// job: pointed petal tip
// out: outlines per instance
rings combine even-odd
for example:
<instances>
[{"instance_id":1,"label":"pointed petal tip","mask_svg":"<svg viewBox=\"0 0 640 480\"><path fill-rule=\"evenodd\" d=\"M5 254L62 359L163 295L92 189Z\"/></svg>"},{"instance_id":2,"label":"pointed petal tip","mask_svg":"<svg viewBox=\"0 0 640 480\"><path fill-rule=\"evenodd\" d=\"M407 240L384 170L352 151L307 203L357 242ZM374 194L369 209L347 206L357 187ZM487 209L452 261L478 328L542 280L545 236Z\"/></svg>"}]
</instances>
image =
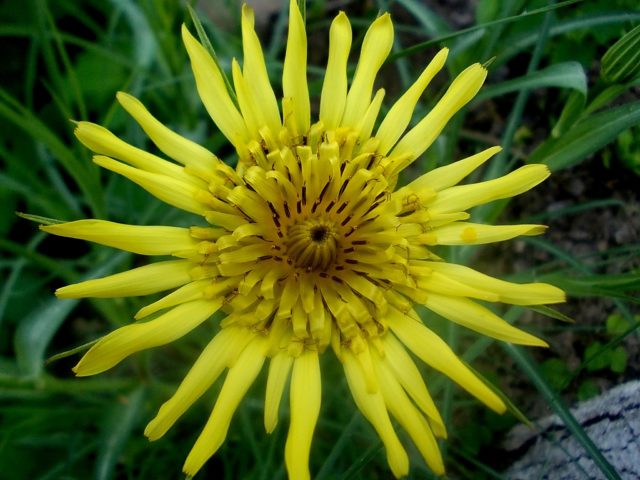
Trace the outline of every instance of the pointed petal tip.
<instances>
[{"instance_id":1,"label":"pointed petal tip","mask_svg":"<svg viewBox=\"0 0 640 480\"><path fill-rule=\"evenodd\" d=\"M184 22L181 27L181 34L183 42L187 47L195 42L197 42Z\"/></svg>"},{"instance_id":2,"label":"pointed petal tip","mask_svg":"<svg viewBox=\"0 0 640 480\"><path fill-rule=\"evenodd\" d=\"M54 293L57 298L61 299L65 299L76 298L73 294L71 289L69 287L71 286L64 286L66 287L61 287L57 289L56 289Z\"/></svg>"},{"instance_id":3,"label":"pointed petal tip","mask_svg":"<svg viewBox=\"0 0 640 480\"><path fill-rule=\"evenodd\" d=\"M163 436L163 435L158 433L155 423L156 418L154 418L147 424L143 433L145 437L147 437L148 440L152 442L157 440Z\"/></svg>"}]
</instances>

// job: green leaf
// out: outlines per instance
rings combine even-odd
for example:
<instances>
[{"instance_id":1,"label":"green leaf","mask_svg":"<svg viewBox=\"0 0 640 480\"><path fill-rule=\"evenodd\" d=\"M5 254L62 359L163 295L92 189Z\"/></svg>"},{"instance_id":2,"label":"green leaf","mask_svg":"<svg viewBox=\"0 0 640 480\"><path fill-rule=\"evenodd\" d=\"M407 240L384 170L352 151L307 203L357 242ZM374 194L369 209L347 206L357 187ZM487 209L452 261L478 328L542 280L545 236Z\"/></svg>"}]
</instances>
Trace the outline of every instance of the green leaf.
<instances>
[{"instance_id":1,"label":"green leaf","mask_svg":"<svg viewBox=\"0 0 640 480\"><path fill-rule=\"evenodd\" d=\"M483 88L475 97L474 102L481 101L498 96L513 92L517 92L524 89L530 89L548 87L569 88L577 91L584 97L587 92L587 82L584 70L580 64L576 62L566 62L549 66L544 69L538 70L530 74Z\"/></svg>"},{"instance_id":2,"label":"green leaf","mask_svg":"<svg viewBox=\"0 0 640 480\"><path fill-rule=\"evenodd\" d=\"M629 85L610 85L599 93L588 105L583 113L586 115L590 114L606 106L618 97L629 89Z\"/></svg>"},{"instance_id":3,"label":"green leaf","mask_svg":"<svg viewBox=\"0 0 640 480\"><path fill-rule=\"evenodd\" d=\"M567 363L557 358L553 358L545 361L539 366L542 373L551 386L558 392L566 388L567 384L566 380L570 376L570 372Z\"/></svg>"},{"instance_id":4,"label":"green leaf","mask_svg":"<svg viewBox=\"0 0 640 480\"><path fill-rule=\"evenodd\" d=\"M630 81L637 77L640 73L640 24L622 37L612 46L607 51L602 58L601 65L601 74L604 80L610 83L618 83Z\"/></svg>"},{"instance_id":5,"label":"green leaf","mask_svg":"<svg viewBox=\"0 0 640 480\"><path fill-rule=\"evenodd\" d=\"M610 350L604 347L600 342L596 341L587 347L584 353L584 360L586 363L586 370L592 372L605 369L609 367L611 362L610 354Z\"/></svg>"},{"instance_id":6,"label":"green leaf","mask_svg":"<svg viewBox=\"0 0 640 480\"><path fill-rule=\"evenodd\" d=\"M595 397L600 394L600 390L596 384L592 381L588 379L581 383L578 389L577 396L580 401L584 401L589 399Z\"/></svg>"},{"instance_id":7,"label":"green leaf","mask_svg":"<svg viewBox=\"0 0 640 480\"><path fill-rule=\"evenodd\" d=\"M96 343L97 343L99 339L97 339L90 342L81 345L72 349L62 352L55 354L50 357L45 361L45 365L49 365L49 364L61 359L71 356L89 349L91 347Z\"/></svg>"},{"instance_id":8,"label":"green leaf","mask_svg":"<svg viewBox=\"0 0 640 480\"><path fill-rule=\"evenodd\" d=\"M466 28L417 44L394 53L387 58L386 63L391 62L398 58L404 57L421 51L433 45L437 45L449 40L474 32L498 25L506 24L520 21L525 18L532 16L538 15L560 9L582 1L583 0L567 0L554 5L551 5L528 11L524 11L519 14ZM626 15L624 19L625 21L630 18Z\"/></svg>"},{"instance_id":9,"label":"green leaf","mask_svg":"<svg viewBox=\"0 0 640 480\"><path fill-rule=\"evenodd\" d=\"M549 36L553 37L579 31L596 31L603 27L626 23L640 20L640 13L632 12L621 12L604 12L589 16L583 16L573 19L559 21L550 28ZM534 45L538 40L538 32L537 25L524 35L520 35L514 38L507 38L503 40L504 45L504 49L500 56L500 63L503 64L512 57Z\"/></svg>"},{"instance_id":10,"label":"green leaf","mask_svg":"<svg viewBox=\"0 0 640 480\"><path fill-rule=\"evenodd\" d=\"M630 326L628 322L622 315L616 314L612 314L607 317L606 324L606 330L609 335L616 336L622 334L627 331ZM640 316L636 319L640 321Z\"/></svg>"},{"instance_id":11,"label":"green leaf","mask_svg":"<svg viewBox=\"0 0 640 480\"><path fill-rule=\"evenodd\" d=\"M60 300L56 298L52 298L39 305L24 319L19 324L14 337L14 344L18 365L21 372L25 377L38 377L42 372L46 350L53 337L69 314L76 306L80 300ZM122 260L128 253L122 252L113 255L110 260L100 265L86 275L84 279L100 277L110 273Z\"/></svg>"},{"instance_id":12,"label":"green leaf","mask_svg":"<svg viewBox=\"0 0 640 480\"><path fill-rule=\"evenodd\" d=\"M98 457L96 461L96 469L95 480L108 480L114 478L115 469L121 453L131 433L132 429L136 426L140 419L140 414L142 410L144 394L144 388L140 387L127 397L119 397L119 403L116 403L107 417L107 423L104 428L101 437Z\"/></svg>"},{"instance_id":13,"label":"green leaf","mask_svg":"<svg viewBox=\"0 0 640 480\"><path fill-rule=\"evenodd\" d=\"M80 161L75 155L38 116L25 107L8 93L0 88L0 115L21 129L36 141L42 142L55 157L75 181L92 208L93 217L101 217L103 213L103 195L96 166L89 162Z\"/></svg>"},{"instance_id":14,"label":"green leaf","mask_svg":"<svg viewBox=\"0 0 640 480\"><path fill-rule=\"evenodd\" d=\"M614 275L587 275L577 278L560 274L556 274L545 276L545 280L549 280L553 284L564 290L570 296L607 296L615 298L622 298L635 303L640 303L640 299L625 293L628 292L634 292L640 288L640 272L636 271Z\"/></svg>"},{"instance_id":15,"label":"green leaf","mask_svg":"<svg viewBox=\"0 0 640 480\"><path fill-rule=\"evenodd\" d=\"M49 225L65 223L65 221L57 219L36 215L20 212L16 212L16 215L22 218L44 225Z\"/></svg>"},{"instance_id":16,"label":"green leaf","mask_svg":"<svg viewBox=\"0 0 640 480\"><path fill-rule=\"evenodd\" d=\"M586 96L580 92L577 91L573 91L565 104L558 120L551 133L553 138L558 138L571 128L578 120L583 112L584 112L586 100Z\"/></svg>"},{"instance_id":17,"label":"green leaf","mask_svg":"<svg viewBox=\"0 0 640 480\"><path fill-rule=\"evenodd\" d=\"M551 138L541 144L529 157L528 163L544 163L553 171L555 171L572 166L580 162L615 139L621 132L640 122L640 101L636 101L592 115L579 122L570 130L560 138Z\"/></svg>"},{"instance_id":18,"label":"green leaf","mask_svg":"<svg viewBox=\"0 0 640 480\"><path fill-rule=\"evenodd\" d=\"M24 319L19 323L14 340L14 346L19 369L24 377L38 377L42 371L45 352L54 335L72 310L78 304L79 300L65 300L51 299L36 308Z\"/></svg>"},{"instance_id":19,"label":"green leaf","mask_svg":"<svg viewBox=\"0 0 640 480\"><path fill-rule=\"evenodd\" d=\"M471 370L477 377L503 401L507 408L507 409L517 420L531 428L533 428L533 424L531 422L524 414L502 390L496 386L478 371L463 360L465 366Z\"/></svg>"},{"instance_id":20,"label":"green leaf","mask_svg":"<svg viewBox=\"0 0 640 480\"><path fill-rule=\"evenodd\" d=\"M626 351L623 346L619 346L611 352L610 355L610 368L612 372L619 373L623 373L626 368L628 359L628 355Z\"/></svg>"},{"instance_id":21,"label":"green leaf","mask_svg":"<svg viewBox=\"0 0 640 480\"><path fill-rule=\"evenodd\" d=\"M451 28L443 18L436 13L423 2L415 0L397 0L397 3L403 6L424 29L426 34L430 36L435 36L447 34L451 32Z\"/></svg>"},{"instance_id":22,"label":"green leaf","mask_svg":"<svg viewBox=\"0 0 640 480\"><path fill-rule=\"evenodd\" d=\"M536 306L530 306L526 307L531 310L551 318L562 321L568 323L575 323L575 320L562 313L557 310L545 305L540 305Z\"/></svg>"}]
</instances>

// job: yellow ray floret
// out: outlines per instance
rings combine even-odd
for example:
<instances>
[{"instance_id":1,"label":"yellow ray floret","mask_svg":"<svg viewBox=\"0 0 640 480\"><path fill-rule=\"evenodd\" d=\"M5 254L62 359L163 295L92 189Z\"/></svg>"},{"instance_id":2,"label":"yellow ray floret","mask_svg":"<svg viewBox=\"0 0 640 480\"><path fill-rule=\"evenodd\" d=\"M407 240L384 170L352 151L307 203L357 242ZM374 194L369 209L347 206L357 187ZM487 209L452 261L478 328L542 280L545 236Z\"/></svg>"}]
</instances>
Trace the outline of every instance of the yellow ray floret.
<instances>
[{"instance_id":1,"label":"yellow ray floret","mask_svg":"<svg viewBox=\"0 0 640 480\"><path fill-rule=\"evenodd\" d=\"M238 356L238 352L242 352L252 337L246 329L234 328L232 327L219 332L203 351L172 397L162 405L157 415L147 426L144 433L151 441L159 439L191 405L206 392L221 374L225 368L229 367Z\"/></svg>"},{"instance_id":2,"label":"yellow ray floret","mask_svg":"<svg viewBox=\"0 0 640 480\"><path fill-rule=\"evenodd\" d=\"M224 441L233 415L241 400L261 369L265 358L267 339L258 337L244 349L235 363L229 370L223 386L210 417L188 456L183 467L184 473L192 477L210 457L214 454Z\"/></svg>"},{"instance_id":3,"label":"yellow ray floret","mask_svg":"<svg viewBox=\"0 0 640 480\"><path fill-rule=\"evenodd\" d=\"M254 29L254 16L252 8L245 4L242 8L242 19L241 23L242 29L243 57L243 76L251 80L248 84L251 103L260 107L255 109L258 116L258 120L270 130L273 135L280 131L281 123L280 114L276 97L270 83L262 50L259 40Z\"/></svg>"},{"instance_id":4,"label":"yellow ray floret","mask_svg":"<svg viewBox=\"0 0 640 480\"><path fill-rule=\"evenodd\" d=\"M285 460L289 477L302 480L311 479L308 466L309 456L313 434L319 413L321 400L321 382L317 351L307 350L294 360L292 370L290 392L290 401L291 409L289 430L285 447Z\"/></svg>"},{"instance_id":5,"label":"yellow ray floret","mask_svg":"<svg viewBox=\"0 0 640 480\"><path fill-rule=\"evenodd\" d=\"M347 64L352 38L351 27L347 16L341 11L331 24L329 46L329 57L325 74L321 98L319 118L327 129L333 129L338 126L342 118L346 101L348 80L347 75Z\"/></svg>"},{"instance_id":6,"label":"yellow ray floret","mask_svg":"<svg viewBox=\"0 0 640 480\"><path fill-rule=\"evenodd\" d=\"M249 137L244 120L234 105L227 90L222 74L213 59L201 44L195 39L183 24L182 37L189 56L199 95L209 114L219 129L231 142L235 147L245 144Z\"/></svg>"},{"instance_id":7,"label":"yellow ray floret","mask_svg":"<svg viewBox=\"0 0 640 480\"><path fill-rule=\"evenodd\" d=\"M385 117L376 133L376 137L380 142L377 152L385 156L405 131L411 120L414 109L422 94L433 78L444 66L449 50L445 47L435 56L419 77L414 83L400 98L391 108Z\"/></svg>"},{"instance_id":8,"label":"yellow ray floret","mask_svg":"<svg viewBox=\"0 0 640 480\"><path fill-rule=\"evenodd\" d=\"M393 25L389 14L385 13L373 22L369 28L364 38L357 67L347 96L344 114L341 124L351 126L357 124L360 119L365 114L370 102L375 78L381 66L391 50L393 43Z\"/></svg>"},{"instance_id":9,"label":"yellow ray floret","mask_svg":"<svg viewBox=\"0 0 640 480\"><path fill-rule=\"evenodd\" d=\"M223 302L218 301L196 301L183 304L169 311L156 319L143 323L137 323L120 328L102 338L88 351L74 368L74 372L79 376L95 375L111 368L133 353L172 342L192 330L218 310Z\"/></svg>"},{"instance_id":10,"label":"yellow ray floret","mask_svg":"<svg viewBox=\"0 0 640 480\"><path fill-rule=\"evenodd\" d=\"M290 109L288 112L283 103L284 122L292 129L294 136L303 135L310 127L310 105L306 74L307 44L304 22L300 12L295 4L296 0L290 0L290 15L286 54L284 62L282 82L284 99L285 98Z\"/></svg>"},{"instance_id":11,"label":"yellow ray floret","mask_svg":"<svg viewBox=\"0 0 640 480\"><path fill-rule=\"evenodd\" d=\"M197 167L201 169L214 169L220 162L215 155L200 145L172 131L156 119L144 106L138 99L124 92L118 92L116 96L119 103L138 123L153 142L163 153L182 164L188 166ZM92 148L93 152L102 153L108 156L113 156L120 158L117 154L113 154L108 151L102 152ZM174 173L176 169L171 171L159 170L159 173ZM80 122L75 135L79 135L80 125L86 122Z\"/></svg>"},{"instance_id":12,"label":"yellow ray floret","mask_svg":"<svg viewBox=\"0 0 640 480\"><path fill-rule=\"evenodd\" d=\"M180 260L155 263L98 279L94 279L63 287L56 290L56 295L61 298L73 298L94 297L101 298L116 297L139 296L151 294L180 286L191 281L190 270L194 267L190 261Z\"/></svg>"},{"instance_id":13,"label":"yellow ray floret","mask_svg":"<svg viewBox=\"0 0 640 480\"><path fill-rule=\"evenodd\" d=\"M197 242L189 233L189 229L176 227L127 225L103 220L80 220L70 222L39 227L46 232L65 237L86 240L138 254L147 255L171 255L176 252L195 249Z\"/></svg>"}]
</instances>

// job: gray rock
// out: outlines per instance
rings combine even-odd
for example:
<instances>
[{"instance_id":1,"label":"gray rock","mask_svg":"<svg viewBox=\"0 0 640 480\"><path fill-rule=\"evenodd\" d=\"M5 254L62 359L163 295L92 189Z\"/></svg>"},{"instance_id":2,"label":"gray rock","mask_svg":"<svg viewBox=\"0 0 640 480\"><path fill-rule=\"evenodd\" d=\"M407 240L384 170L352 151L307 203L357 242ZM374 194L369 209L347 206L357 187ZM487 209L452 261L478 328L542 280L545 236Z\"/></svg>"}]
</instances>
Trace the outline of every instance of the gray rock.
<instances>
[{"instance_id":1,"label":"gray rock","mask_svg":"<svg viewBox=\"0 0 640 480\"><path fill-rule=\"evenodd\" d=\"M506 478L513 480L545 479L552 480L581 480L590 479L599 480L605 478L593 461L556 415L551 415L536 422L536 430L532 430L523 425L516 426L508 435L504 445L511 455L520 457L505 473ZM623 480L640 480L640 381L632 381L614 388L597 397L580 403L571 412L610 463L615 467Z\"/></svg>"}]
</instances>

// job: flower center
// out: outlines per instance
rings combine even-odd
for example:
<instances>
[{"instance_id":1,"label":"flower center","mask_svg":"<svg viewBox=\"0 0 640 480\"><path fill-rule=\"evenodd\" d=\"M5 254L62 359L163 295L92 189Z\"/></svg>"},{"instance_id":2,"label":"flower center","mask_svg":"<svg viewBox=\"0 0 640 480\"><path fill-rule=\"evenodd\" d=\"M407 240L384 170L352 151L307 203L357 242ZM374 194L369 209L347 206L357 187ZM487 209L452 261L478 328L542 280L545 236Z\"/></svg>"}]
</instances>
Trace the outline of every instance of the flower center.
<instances>
[{"instance_id":1,"label":"flower center","mask_svg":"<svg viewBox=\"0 0 640 480\"><path fill-rule=\"evenodd\" d=\"M324 219L311 219L298 222L289 227L286 234L286 254L296 267L303 268L308 271L317 270L325 271L335 262L338 248L337 233L334 223Z\"/></svg>"}]
</instances>

